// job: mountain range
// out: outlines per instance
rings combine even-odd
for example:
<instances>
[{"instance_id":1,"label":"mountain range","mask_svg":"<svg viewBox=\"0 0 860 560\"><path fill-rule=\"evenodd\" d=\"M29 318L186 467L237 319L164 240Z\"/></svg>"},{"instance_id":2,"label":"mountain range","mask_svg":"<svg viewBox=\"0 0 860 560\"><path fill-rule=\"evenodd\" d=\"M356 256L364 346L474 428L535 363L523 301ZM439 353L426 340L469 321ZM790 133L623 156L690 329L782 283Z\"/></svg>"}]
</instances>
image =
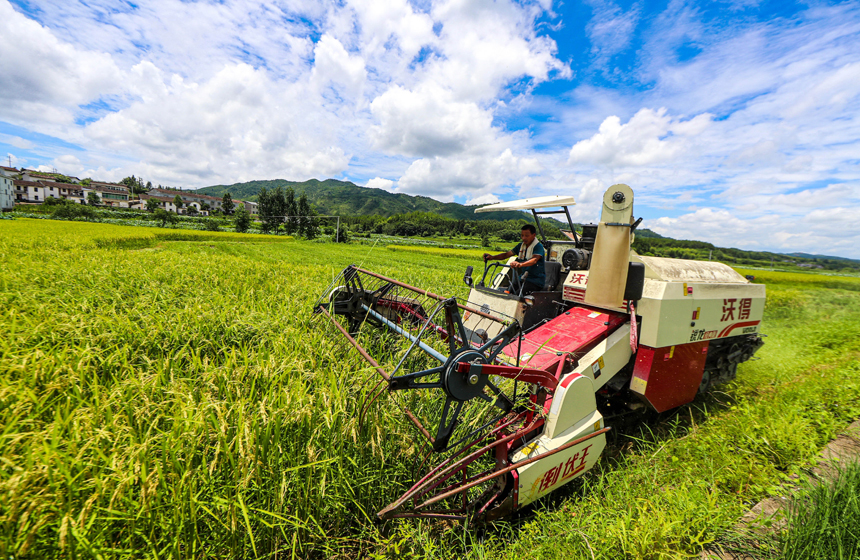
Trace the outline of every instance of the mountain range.
<instances>
[{"instance_id":1,"label":"mountain range","mask_svg":"<svg viewBox=\"0 0 860 560\"><path fill-rule=\"evenodd\" d=\"M321 181L316 179L300 182L278 179L274 180L258 180L226 185L215 185L197 189L198 193L221 197L228 191L235 199L256 201L261 188L273 189L279 187L293 189L297 196L305 193L319 215L361 216L366 215L377 215L385 217L417 211L434 213L451 219L470 220L514 220L531 217L530 213L522 211L506 211L475 214L474 210L479 206L468 206L452 202L444 203L425 196L394 193L382 189L362 187L351 182L332 179ZM780 255L811 261L829 259L849 262L856 267L860 261L840 257L793 252ZM662 238L659 234L643 228L636 231L639 238ZM781 253L767 253L775 256ZM559 222L562 227L567 225Z\"/></svg>"},{"instance_id":2,"label":"mountain range","mask_svg":"<svg viewBox=\"0 0 860 560\"><path fill-rule=\"evenodd\" d=\"M278 179L252 181L227 185L215 185L198 189L198 193L221 197L224 193L229 192L233 198L255 202L261 189L292 188L298 196L305 193L319 215L337 215L346 216L379 215L385 217L417 211L430 212L452 219L485 220L498 220L519 219L531 216L520 211L505 211L477 214L473 211L479 206L468 206L456 203L444 203L428 197L389 192L382 189L357 186L351 182L332 179L321 181L314 179L302 182L297 182Z\"/></svg>"}]
</instances>

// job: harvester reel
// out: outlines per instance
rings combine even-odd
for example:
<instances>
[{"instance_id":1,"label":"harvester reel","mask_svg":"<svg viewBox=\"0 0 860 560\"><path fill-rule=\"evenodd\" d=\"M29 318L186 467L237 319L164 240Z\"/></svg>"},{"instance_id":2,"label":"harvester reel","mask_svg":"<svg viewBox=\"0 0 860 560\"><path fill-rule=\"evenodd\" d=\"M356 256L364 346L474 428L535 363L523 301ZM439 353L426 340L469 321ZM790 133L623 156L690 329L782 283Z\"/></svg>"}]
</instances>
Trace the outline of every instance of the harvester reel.
<instances>
[{"instance_id":1,"label":"harvester reel","mask_svg":"<svg viewBox=\"0 0 860 560\"><path fill-rule=\"evenodd\" d=\"M510 333L504 333L478 349L466 348L455 349L444 364L435 368L391 378L388 388L393 391L409 389L441 389L446 395L435 437L432 446L434 451L438 452L446 450L451 437L457 427L463 404L476 398L484 401L496 407L506 414L515 407L512 398L505 394L498 386L491 382L489 376L474 372L472 367L464 368L463 363L472 366L488 364L494 360L499 351L510 338ZM438 376L434 381L417 381L430 376ZM487 395L488 390L496 396ZM488 352L495 345L496 350Z\"/></svg>"},{"instance_id":2,"label":"harvester reel","mask_svg":"<svg viewBox=\"0 0 860 560\"><path fill-rule=\"evenodd\" d=\"M431 413L428 418L420 419L399 402L406 416L425 438L429 447L427 459L433 454L443 454L442 460L397 501L377 514L382 518L406 517L495 518L506 512L511 483L502 458L510 452L510 446L532 434L541 421L527 396L536 394L539 382L532 378L520 378L517 340L521 333L519 322L500 319L486 310L469 308L452 298L444 298L355 267L347 267L314 306L315 312L327 315L370 364L383 376L392 399L398 401L398 393L407 390L419 390L430 397L435 390L439 396L435 409L426 397L419 398L421 408ZM384 350L390 369L370 356L361 341L378 342L377 338L368 339L362 332L364 323L400 337L388 338ZM460 310L479 316L486 333L492 323L496 336L475 336L478 329L465 329ZM348 329L342 328L336 318L340 314ZM417 364L425 366L418 371L407 372ZM522 383L519 402L517 395L517 382Z\"/></svg>"},{"instance_id":3,"label":"harvester reel","mask_svg":"<svg viewBox=\"0 0 860 560\"><path fill-rule=\"evenodd\" d=\"M350 333L357 332L363 319L360 306L360 295L357 293L352 293L344 286L339 286L330 292L328 297L329 307L334 313L344 316L347 319Z\"/></svg>"}]
</instances>

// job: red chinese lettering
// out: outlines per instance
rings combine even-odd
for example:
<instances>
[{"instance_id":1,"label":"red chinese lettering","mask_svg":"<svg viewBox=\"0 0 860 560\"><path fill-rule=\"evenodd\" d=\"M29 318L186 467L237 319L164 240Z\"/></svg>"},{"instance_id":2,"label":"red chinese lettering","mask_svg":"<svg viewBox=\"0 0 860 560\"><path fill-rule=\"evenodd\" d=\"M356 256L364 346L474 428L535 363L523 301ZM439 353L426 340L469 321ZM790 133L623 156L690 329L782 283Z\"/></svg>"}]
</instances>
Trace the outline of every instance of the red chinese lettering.
<instances>
[{"instance_id":1,"label":"red chinese lettering","mask_svg":"<svg viewBox=\"0 0 860 560\"><path fill-rule=\"evenodd\" d=\"M732 298L728 299L724 299L723 308L723 313L721 321L734 320L734 313L736 309L735 306L736 298Z\"/></svg>"},{"instance_id":2,"label":"red chinese lettering","mask_svg":"<svg viewBox=\"0 0 860 560\"><path fill-rule=\"evenodd\" d=\"M559 481L559 477L564 480L581 472L585 469L587 461L587 455L591 445L589 445L571 457L565 462L545 472L541 481L539 489L540 492L548 491Z\"/></svg>"},{"instance_id":3,"label":"red chinese lettering","mask_svg":"<svg viewBox=\"0 0 860 560\"><path fill-rule=\"evenodd\" d=\"M574 274L572 283L575 284L583 284L583 280L586 276L583 274Z\"/></svg>"},{"instance_id":4,"label":"red chinese lettering","mask_svg":"<svg viewBox=\"0 0 860 560\"><path fill-rule=\"evenodd\" d=\"M555 485L558 480L562 467L562 465L559 465L549 470L544 474L539 490L542 492L548 490Z\"/></svg>"},{"instance_id":5,"label":"red chinese lettering","mask_svg":"<svg viewBox=\"0 0 860 560\"><path fill-rule=\"evenodd\" d=\"M749 319L751 308L751 298L742 298L739 303L739 320Z\"/></svg>"},{"instance_id":6,"label":"red chinese lettering","mask_svg":"<svg viewBox=\"0 0 860 560\"><path fill-rule=\"evenodd\" d=\"M581 451L582 452L577 453L567 460L567 461L564 465L564 469L562 477L563 480L572 476L580 472L585 468L588 451L591 446L590 444Z\"/></svg>"}]
</instances>

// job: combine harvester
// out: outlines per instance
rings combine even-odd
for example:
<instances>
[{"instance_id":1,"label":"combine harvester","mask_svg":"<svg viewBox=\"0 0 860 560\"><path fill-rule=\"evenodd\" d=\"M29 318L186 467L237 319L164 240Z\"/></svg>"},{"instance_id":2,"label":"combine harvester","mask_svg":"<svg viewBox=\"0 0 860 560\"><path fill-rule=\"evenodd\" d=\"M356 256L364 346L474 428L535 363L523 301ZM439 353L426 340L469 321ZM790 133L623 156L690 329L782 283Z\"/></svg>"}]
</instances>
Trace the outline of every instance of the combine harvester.
<instances>
[{"instance_id":1,"label":"combine harvester","mask_svg":"<svg viewBox=\"0 0 860 560\"><path fill-rule=\"evenodd\" d=\"M545 289L522 298L522 281L508 263L485 264L482 278L475 283L469 266L463 279L471 291L466 302L444 297L352 265L343 270L313 308L329 319L381 377L381 389L365 402L365 411L385 390L417 430L427 449L413 485L402 496L377 514L379 518L428 517L484 522L501 518L566 484L594 466L605 447L607 424L642 410L666 411L689 403L713 385L734 379L738 364L749 359L763 343L759 331L765 300L765 286L752 284L725 264L640 256L630 249L639 220L633 220L633 191L621 183L606 190L599 224L584 225L578 236L568 213L571 197L543 197L491 205L475 211L531 210L539 226L538 215L563 214L568 218L568 239L549 241L539 232L547 253Z\"/></svg>"}]
</instances>

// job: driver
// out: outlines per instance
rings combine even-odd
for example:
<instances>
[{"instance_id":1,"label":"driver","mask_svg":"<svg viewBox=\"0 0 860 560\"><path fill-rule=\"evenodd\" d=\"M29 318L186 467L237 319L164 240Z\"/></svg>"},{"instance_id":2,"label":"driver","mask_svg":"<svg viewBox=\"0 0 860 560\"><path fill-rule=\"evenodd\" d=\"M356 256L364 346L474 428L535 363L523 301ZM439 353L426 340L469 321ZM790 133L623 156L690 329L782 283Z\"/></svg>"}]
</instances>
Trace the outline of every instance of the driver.
<instances>
[{"instance_id":1,"label":"driver","mask_svg":"<svg viewBox=\"0 0 860 560\"><path fill-rule=\"evenodd\" d=\"M484 261L507 259L516 255L518 259L511 263L511 267L520 273L520 280L523 273L528 273L522 291L522 295L527 295L543 289L545 281L545 268L544 264L545 250L542 244L536 239L536 229L534 225L527 224L522 227L521 234L521 243L517 244L512 250L495 255L484 253Z\"/></svg>"}]
</instances>

